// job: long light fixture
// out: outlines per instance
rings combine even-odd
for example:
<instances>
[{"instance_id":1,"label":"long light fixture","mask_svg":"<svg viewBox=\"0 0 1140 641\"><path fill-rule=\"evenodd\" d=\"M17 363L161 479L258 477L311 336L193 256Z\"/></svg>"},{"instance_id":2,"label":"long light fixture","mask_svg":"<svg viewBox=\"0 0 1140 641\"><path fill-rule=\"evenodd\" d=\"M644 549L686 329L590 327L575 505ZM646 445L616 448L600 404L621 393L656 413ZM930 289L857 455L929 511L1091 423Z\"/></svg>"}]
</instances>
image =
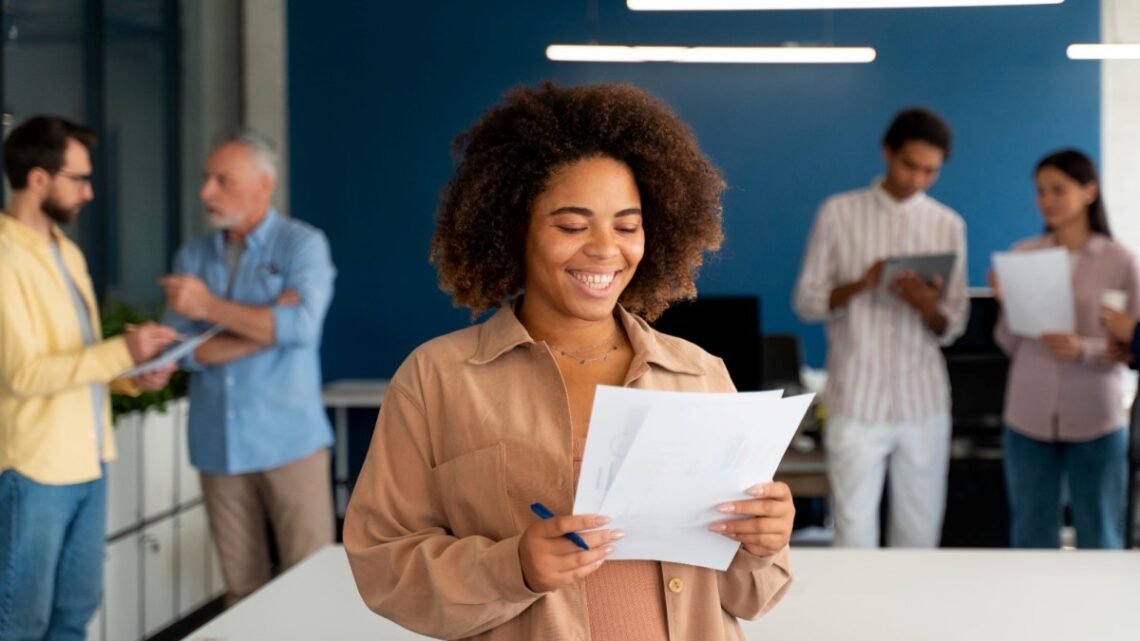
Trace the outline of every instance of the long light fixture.
<instances>
[{"instance_id":1,"label":"long light fixture","mask_svg":"<svg viewBox=\"0 0 1140 641\"><path fill-rule=\"evenodd\" d=\"M1011 6L1061 4L1064 0L627 0L627 7L632 10L641 11L711 11L849 9L940 8L955 7Z\"/></svg>"},{"instance_id":2,"label":"long light fixture","mask_svg":"<svg viewBox=\"0 0 1140 641\"><path fill-rule=\"evenodd\" d=\"M1140 44L1112 43L1078 43L1067 46L1067 55L1070 60L1119 60L1140 59Z\"/></svg>"},{"instance_id":3,"label":"long light fixture","mask_svg":"<svg viewBox=\"0 0 1140 641\"><path fill-rule=\"evenodd\" d=\"M697 47L655 46L577 45L553 44L546 47L546 57L553 61L638 63L645 62L785 64L804 63L870 63L876 58L876 50L870 47L820 47L798 46L744 47L701 46Z\"/></svg>"}]
</instances>

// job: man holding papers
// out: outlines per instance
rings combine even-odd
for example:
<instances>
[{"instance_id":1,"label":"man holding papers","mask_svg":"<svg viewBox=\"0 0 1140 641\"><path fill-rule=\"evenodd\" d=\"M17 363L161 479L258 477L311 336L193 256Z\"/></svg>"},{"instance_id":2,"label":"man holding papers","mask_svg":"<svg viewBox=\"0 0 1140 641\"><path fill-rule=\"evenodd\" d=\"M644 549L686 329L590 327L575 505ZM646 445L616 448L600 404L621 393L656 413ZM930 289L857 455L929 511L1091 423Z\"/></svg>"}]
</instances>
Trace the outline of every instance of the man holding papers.
<instances>
[{"instance_id":1,"label":"man holding papers","mask_svg":"<svg viewBox=\"0 0 1140 641\"><path fill-rule=\"evenodd\" d=\"M92 131L57 116L35 116L14 129L4 143L4 167L12 189L8 209L0 217L0 413L0 639L82 639L101 599L104 562L106 489L104 473L106 462L115 458L108 385L135 365L151 358L176 336L170 328L151 323L127 329L125 335L103 340L95 295L82 252L58 227L72 222L93 198L90 150L96 140ZM164 388L173 368L168 366L133 379L143 390Z\"/></svg>"},{"instance_id":2,"label":"man holding papers","mask_svg":"<svg viewBox=\"0 0 1140 641\"><path fill-rule=\"evenodd\" d=\"M601 479L581 468L587 441L595 443L591 413L600 386L696 392L731 392L734 388L722 362L688 342L656 332L644 319L657 317L672 301L695 294L694 276L705 252L719 247L722 181L687 127L663 103L625 84L564 87L550 84L515 90L459 138L460 163L441 200L431 252L443 287L457 303L478 312L498 310L484 323L434 339L416 349L393 376L345 519L344 542L358 587L369 608L419 633L435 637L496 640L585 639L596 641L725 641L743 638L736 617L755 618L775 605L791 582L787 547L794 511L788 486L778 482L735 487L705 504L706 517L694 527L732 547L724 570L673 562L610 559L638 534L608 527L609 515L571 512L577 485L595 486ZM703 416L687 425L688 434L714 439L718 427ZM601 446L623 452L632 444L616 433ZM530 511L539 502L557 516L544 520ZM563 535L577 531L588 551ZM661 461L661 470L685 471Z\"/></svg>"},{"instance_id":3,"label":"man holding papers","mask_svg":"<svg viewBox=\"0 0 1140 641\"><path fill-rule=\"evenodd\" d=\"M889 545L931 548L939 543L944 506L950 435L950 390L940 346L953 342L964 329L969 311L964 270L966 255L964 224L958 214L927 195L950 151L951 131L941 119L923 108L900 111L884 135L882 149L887 171L871 187L834 196L822 205L805 253L794 301L797 313L807 322L827 322L828 343L825 446L836 528L835 545L868 547L879 545L879 506L885 476L889 467L890 493ZM885 260L894 257L953 253L956 258L947 283L936 277L927 282L913 272L902 272L881 292L876 291Z\"/></svg>"},{"instance_id":4,"label":"man holding papers","mask_svg":"<svg viewBox=\"0 0 1140 641\"><path fill-rule=\"evenodd\" d=\"M266 139L247 129L230 133L208 156L200 195L215 231L190 241L175 255L174 273L160 282L166 291L169 322L191 337L219 325L225 330L202 344L181 363L191 374L188 436L190 461L201 473L203 495L227 588L227 604L232 604L270 580L272 572L266 523L271 527L283 570L290 567L334 540L330 463L331 428L321 399L320 346L324 318L332 298L335 273L325 235L304 222L282 216L270 205L276 182L276 153Z\"/></svg>"},{"instance_id":5,"label":"man holding papers","mask_svg":"<svg viewBox=\"0 0 1140 641\"><path fill-rule=\"evenodd\" d=\"M1003 442L1005 470L1011 511L1011 544L1016 547L1059 548L1062 522L1062 483L1067 479L1071 511L1080 548L1122 548L1127 476L1127 419L1122 407L1120 380L1122 369L1109 352L1107 336L1100 322L1104 302L1135 317L1140 311L1140 280L1134 255L1111 238L1093 161L1077 150L1063 150L1044 157L1036 167L1037 204L1047 228L1044 234L1016 243L1011 254L995 256L995 292L1004 306L995 330L995 340L1011 358L1003 418L1006 425ZM1057 312L1057 299L1065 299L1067 306Z\"/></svg>"}]
</instances>

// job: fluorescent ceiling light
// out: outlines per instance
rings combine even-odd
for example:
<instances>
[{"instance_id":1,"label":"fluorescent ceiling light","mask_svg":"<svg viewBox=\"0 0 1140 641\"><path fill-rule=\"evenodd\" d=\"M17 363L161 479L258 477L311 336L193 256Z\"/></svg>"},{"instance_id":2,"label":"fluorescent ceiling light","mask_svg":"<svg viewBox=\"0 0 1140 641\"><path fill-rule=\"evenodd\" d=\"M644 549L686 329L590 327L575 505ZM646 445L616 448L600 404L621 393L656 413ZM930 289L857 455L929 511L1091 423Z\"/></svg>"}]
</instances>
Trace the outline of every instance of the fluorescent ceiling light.
<instances>
[{"instance_id":1,"label":"fluorescent ceiling light","mask_svg":"<svg viewBox=\"0 0 1140 641\"><path fill-rule=\"evenodd\" d=\"M720 11L743 10L794 10L817 9L875 9L996 6L1061 4L1064 0L627 0L627 7L632 10L649 11Z\"/></svg>"},{"instance_id":2,"label":"fluorescent ceiling light","mask_svg":"<svg viewBox=\"0 0 1140 641\"><path fill-rule=\"evenodd\" d=\"M1074 60L1125 59L1140 59L1140 44L1081 43L1069 45L1067 49L1067 57Z\"/></svg>"},{"instance_id":3,"label":"fluorescent ceiling light","mask_svg":"<svg viewBox=\"0 0 1140 641\"><path fill-rule=\"evenodd\" d=\"M556 61L603 62L745 63L777 64L786 63L869 63L876 58L876 50L870 47L817 47L795 46L753 47L700 47L577 45L553 44L546 48L546 58Z\"/></svg>"}]
</instances>

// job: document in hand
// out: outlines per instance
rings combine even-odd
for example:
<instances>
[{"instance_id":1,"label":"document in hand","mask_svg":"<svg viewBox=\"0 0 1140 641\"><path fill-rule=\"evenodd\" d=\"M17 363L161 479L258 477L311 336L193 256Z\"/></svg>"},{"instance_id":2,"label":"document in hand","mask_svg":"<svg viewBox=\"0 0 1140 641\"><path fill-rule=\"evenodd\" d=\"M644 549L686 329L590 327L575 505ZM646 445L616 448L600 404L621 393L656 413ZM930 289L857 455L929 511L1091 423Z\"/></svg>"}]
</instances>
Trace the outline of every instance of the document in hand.
<instances>
[{"instance_id":1,"label":"document in hand","mask_svg":"<svg viewBox=\"0 0 1140 641\"><path fill-rule=\"evenodd\" d=\"M214 325L203 332L180 342L177 342L154 358L138 365L119 377L123 379L130 378L159 369L188 355L203 343L219 333L224 329L221 325Z\"/></svg>"},{"instance_id":2,"label":"document in hand","mask_svg":"<svg viewBox=\"0 0 1140 641\"><path fill-rule=\"evenodd\" d=\"M1035 338L1046 332L1073 332L1075 327L1074 304L1070 260L1066 250L1061 247L1041 250L993 253L993 262L1001 294L1001 303L1010 331L1015 334Z\"/></svg>"},{"instance_id":3,"label":"document in hand","mask_svg":"<svg viewBox=\"0 0 1140 641\"><path fill-rule=\"evenodd\" d=\"M780 398L781 391L730 394L670 392L599 386L596 393L574 508L574 514L602 513L613 520L606 527L624 530L625 535L608 559L643 559L675 562L726 570L740 544L708 530L709 524L727 517L714 509L721 502L749 498L743 491L754 484L771 480L814 395Z\"/></svg>"}]
</instances>

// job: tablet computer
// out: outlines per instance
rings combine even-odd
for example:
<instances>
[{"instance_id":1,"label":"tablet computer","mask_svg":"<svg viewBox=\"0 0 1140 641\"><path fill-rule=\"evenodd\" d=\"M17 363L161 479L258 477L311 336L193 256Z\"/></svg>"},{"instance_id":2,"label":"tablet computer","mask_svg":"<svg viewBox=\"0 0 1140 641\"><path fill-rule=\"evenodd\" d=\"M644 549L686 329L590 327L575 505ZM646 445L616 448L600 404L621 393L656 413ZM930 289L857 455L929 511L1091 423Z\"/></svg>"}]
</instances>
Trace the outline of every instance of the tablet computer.
<instances>
[{"instance_id":1,"label":"tablet computer","mask_svg":"<svg viewBox=\"0 0 1140 641\"><path fill-rule=\"evenodd\" d=\"M890 295L889 288L891 282L895 276L908 271L914 271L924 282L931 283L936 275L941 278L943 286L940 297L944 299L956 257L954 253L940 253L936 254L906 255L888 257L885 261L878 285L877 292L882 296Z\"/></svg>"}]
</instances>

